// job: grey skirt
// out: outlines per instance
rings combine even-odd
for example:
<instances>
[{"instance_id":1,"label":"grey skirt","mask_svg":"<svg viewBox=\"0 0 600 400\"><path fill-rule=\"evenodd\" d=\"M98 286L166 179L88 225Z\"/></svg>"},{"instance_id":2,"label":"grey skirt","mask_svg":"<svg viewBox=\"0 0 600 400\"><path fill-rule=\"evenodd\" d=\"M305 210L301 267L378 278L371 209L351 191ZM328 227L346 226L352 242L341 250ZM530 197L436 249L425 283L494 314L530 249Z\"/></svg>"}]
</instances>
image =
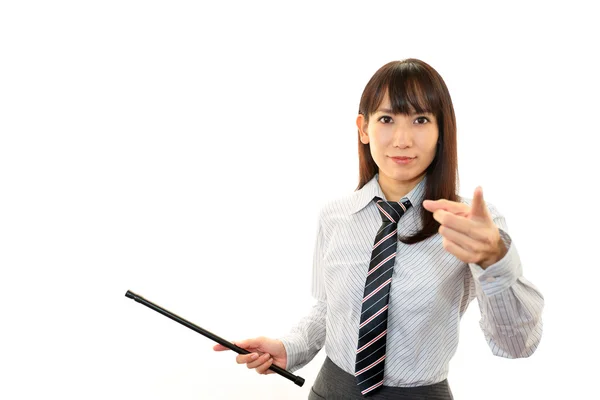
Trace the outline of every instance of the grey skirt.
<instances>
[{"instance_id":1,"label":"grey skirt","mask_svg":"<svg viewBox=\"0 0 600 400\"><path fill-rule=\"evenodd\" d=\"M452 400L453 398L447 380L432 385L416 387L393 387L383 386L370 395L364 396L360 393L354 376L346 372L340 368L327 357L322 367L317 376L308 398L310 400L357 400L367 398L371 400Z\"/></svg>"}]
</instances>

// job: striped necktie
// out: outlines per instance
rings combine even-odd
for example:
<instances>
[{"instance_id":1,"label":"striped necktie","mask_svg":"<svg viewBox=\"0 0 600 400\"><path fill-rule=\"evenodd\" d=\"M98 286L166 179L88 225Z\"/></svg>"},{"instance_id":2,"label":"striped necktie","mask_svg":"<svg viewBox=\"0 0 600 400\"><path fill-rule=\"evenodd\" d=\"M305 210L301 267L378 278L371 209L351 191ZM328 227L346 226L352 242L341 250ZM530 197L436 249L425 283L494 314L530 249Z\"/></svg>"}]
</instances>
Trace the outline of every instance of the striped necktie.
<instances>
[{"instance_id":1,"label":"striped necktie","mask_svg":"<svg viewBox=\"0 0 600 400\"><path fill-rule=\"evenodd\" d=\"M365 286L359 330L359 336L356 361L355 375L362 394L366 395L383 385L384 368L386 352L388 301L393 269L396 256L397 228L399 219L411 205L410 201L406 198L402 198L399 202L387 202L375 196L374 200L382 218L382 224L375 238Z\"/></svg>"}]
</instances>

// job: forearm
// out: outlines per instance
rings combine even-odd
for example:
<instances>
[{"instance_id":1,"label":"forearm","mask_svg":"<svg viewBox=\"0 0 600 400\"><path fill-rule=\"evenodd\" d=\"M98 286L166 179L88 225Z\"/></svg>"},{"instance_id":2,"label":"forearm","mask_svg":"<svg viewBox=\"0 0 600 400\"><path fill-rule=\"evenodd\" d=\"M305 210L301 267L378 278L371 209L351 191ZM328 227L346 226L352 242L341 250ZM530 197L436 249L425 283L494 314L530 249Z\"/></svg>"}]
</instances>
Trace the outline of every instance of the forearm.
<instances>
[{"instance_id":1,"label":"forearm","mask_svg":"<svg viewBox=\"0 0 600 400\"><path fill-rule=\"evenodd\" d=\"M516 249L509 236L502 232L508 251L502 259L484 270L476 265L470 264L471 270L475 279L476 291L482 316L480 324L490 347L495 355L510 358L528 357L535 351L541 339L542 331L542 312L544 305L544 300L540 291L523 276L521 262Z\"/></svg>"},{"instance_id":2,"label":"forearm","mask_svg":"<svg viewBox=\"0 0 600 400\"><path fill-rule=\"evenodd\" d=\"M326 301L318 300L311 310L311 312L306 316L286 335L280 338L284 345L287 355L287 364L286 369L291 372L298 370L310 362L323 346L325 341L326 327Z\"/></svg>"}]
</instances>

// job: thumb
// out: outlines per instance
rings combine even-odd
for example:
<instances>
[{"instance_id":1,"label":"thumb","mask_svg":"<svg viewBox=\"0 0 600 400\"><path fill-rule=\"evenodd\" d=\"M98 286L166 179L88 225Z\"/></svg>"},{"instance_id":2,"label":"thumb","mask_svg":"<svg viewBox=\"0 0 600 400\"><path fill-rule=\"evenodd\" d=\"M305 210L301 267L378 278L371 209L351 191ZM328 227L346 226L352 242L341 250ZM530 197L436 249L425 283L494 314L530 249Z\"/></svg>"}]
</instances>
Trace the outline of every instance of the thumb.
<instances>
[{"instance_id":1,"label":"thumb","mask_svg":"<svg viewBox=\"0 0 600 400\"><path fill-rule=\"evenodd\" d=\"M483 217L487 216L488 211L483 196L483 189L479 185L475 190L471 207L471 216Z\"/></svg>"},{"instance_id":2,"label":"thumb","mask_svg":"<svg viewBox=\"0 0 600 400\"><path fill-rule=\"evenodd\" d=\"M238 341L234 342L235 345L242 348L247 349L254 349L260 346L260 341L257 339L244 339L246 340Z\"/></svg>"}]
</instances>

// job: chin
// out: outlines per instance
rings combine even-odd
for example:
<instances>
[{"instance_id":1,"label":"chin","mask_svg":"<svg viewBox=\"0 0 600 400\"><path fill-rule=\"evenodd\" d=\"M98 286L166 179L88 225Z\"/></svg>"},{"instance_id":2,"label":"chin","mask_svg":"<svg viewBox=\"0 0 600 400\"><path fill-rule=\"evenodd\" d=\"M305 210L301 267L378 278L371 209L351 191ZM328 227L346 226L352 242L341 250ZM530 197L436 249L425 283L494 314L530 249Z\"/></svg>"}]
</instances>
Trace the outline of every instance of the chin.
<instances>
[{"instance_id":1,"label":"chin","mask_svg":"<svg viewBox=\"0 0 600 400\"><path fill-rule=\"evenodd\" d=\"M408 172L408 171L404 172L400 172L396 171L389 173L391 172L381 171L380 169L380 174L383 174L387 177L394 180L399 181L409 181L414 179L419 175L417 174Z\"/></svg>"},{"instance_id":2,"label":"chin","mask_svg":"<svg viewBox=\"0 0 600 400\"><path fill-rule=\"evenodd\" d=\"M399 168L395 168L391 171L382 171L380 168L380 174L382 173L386 176L392 179L399 181L411 181L419 178L425 173L425 169L417 168L404 168L404 170L399 170Z\"/></svg>"}]
</instances>

